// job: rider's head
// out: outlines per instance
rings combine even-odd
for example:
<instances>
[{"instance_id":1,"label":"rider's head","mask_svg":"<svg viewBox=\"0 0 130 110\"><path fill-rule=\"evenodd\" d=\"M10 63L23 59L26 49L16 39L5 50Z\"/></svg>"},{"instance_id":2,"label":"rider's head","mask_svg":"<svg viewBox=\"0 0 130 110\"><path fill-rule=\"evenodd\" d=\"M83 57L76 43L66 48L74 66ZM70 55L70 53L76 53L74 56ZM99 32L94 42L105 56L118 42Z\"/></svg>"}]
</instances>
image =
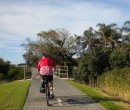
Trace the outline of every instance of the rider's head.
<instances>
[{"instance_id":1,"label":"rider's head","mask_svg":"<svg viewBox=\"0 0 130 110\"><path fill-rule=\"evenodd\" d=\"M46 53L42 53L42 57L48 57L48 55Z\"/></svg>"}]
</instances>

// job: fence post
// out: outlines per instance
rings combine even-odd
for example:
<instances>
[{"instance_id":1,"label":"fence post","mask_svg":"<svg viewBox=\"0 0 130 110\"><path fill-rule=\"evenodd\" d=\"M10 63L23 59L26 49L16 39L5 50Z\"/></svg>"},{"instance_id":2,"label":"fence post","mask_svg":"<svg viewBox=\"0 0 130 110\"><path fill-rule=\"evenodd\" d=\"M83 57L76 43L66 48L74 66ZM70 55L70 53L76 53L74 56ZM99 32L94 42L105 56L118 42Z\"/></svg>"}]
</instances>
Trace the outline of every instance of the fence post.
<instances>
[{"instance_id":1,"label":"fence post","mask_svg":"<svg viewBox=\"0 0 130 110\"><path fill-rule=\"evenodd\" d=\"M26 76L25 69L25 65L24 68L24 80L26 79L25 76Z\"/></svg>"},{"instance_id":2,"label":"fence post","mask_svg":"<svg viewBox=\"0 0 130 110\"><path fill-rule=\"evenodd\" d=\"M67 67L67 80L68 78L68 65Z\"/></svg>"}]
</instances>

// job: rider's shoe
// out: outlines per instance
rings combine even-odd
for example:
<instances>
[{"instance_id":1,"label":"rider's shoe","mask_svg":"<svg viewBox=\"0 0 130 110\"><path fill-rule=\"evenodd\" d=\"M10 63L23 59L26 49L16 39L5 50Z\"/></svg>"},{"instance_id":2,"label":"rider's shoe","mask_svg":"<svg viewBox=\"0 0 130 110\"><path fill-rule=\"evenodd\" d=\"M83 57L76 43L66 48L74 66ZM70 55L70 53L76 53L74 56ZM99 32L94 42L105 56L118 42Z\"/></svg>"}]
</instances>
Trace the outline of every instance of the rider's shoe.
<instances>
[{"instance_id":1,"label":"rider's shoe","mask_svg":"<svg viewBox=\"0 0 130 110\"><path fill-rule=\"evenodd\" d=\"M40 93L45 93L45 88L40 88Z\"/></svg>"},{"instance_id":2,"label":"rider's shoe","mask_svg":"<svg viewBox=\"0 0 130 110\"><path fill-rule=\"evenodd\" d=\"M50 94L50 99L53 99L54 98L54 94Z\"/></svg>"}]
</instances>

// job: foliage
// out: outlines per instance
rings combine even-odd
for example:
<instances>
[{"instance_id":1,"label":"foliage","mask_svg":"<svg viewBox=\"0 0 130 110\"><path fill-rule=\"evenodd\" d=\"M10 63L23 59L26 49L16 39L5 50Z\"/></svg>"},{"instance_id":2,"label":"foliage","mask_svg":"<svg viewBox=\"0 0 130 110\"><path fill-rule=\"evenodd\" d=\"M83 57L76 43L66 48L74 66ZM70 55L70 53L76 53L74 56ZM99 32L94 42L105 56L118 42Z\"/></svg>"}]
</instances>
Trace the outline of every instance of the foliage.
<instances>
[{"instance_id":1,"label":"foliage","mask_svg":"<svg viewBox=\"0 0 130 110\"><path fill-rule=\"evenodd\" d=\"M130 68L127 67L127 68L120 69L116 69L116 68L110 71L104 73L99 77L98 78L98 84L101 89L107 93L111 95L121 99L124 100L130 100L130 79L129 81L130 73Z\"/></svg>"},{"instance_id":2,"label":"foliage","mask_svg":"<svg viewBox=\"0 0 130 110\"><path fill-rule=\"evenodd\" d=\"M93 48L88 54L86 54L80 59L78 65L79 63L78 67L74 73L75 78L81 81L83 81L87 83L89 82L90 85L93 85L97 83L95 82L97 78L97 76L101 75L102 72L108 67L109 67L109 63L107 54L99 47L97 47Z\"/></svg>"},{"instance_id":3,"label":"foliage","mask_svg":"<svg viewBox=\"0 0 130 110\"><path fill-rule=\"evenodd\" d=\"M86 82L89 80L86 79L86 75L88 74L86 74L88 70L87 69L87 64L85 60L84 61L84 57L80 59L79 59L78 63L78 67L75 68L73 72L73 77L77 80Z\"/></svg>"},{"instance_id":4,"label":"foliage","mask_svg":"<svg viewBox=\"0 0 130 110\"><path fill-rule=\"evenodd\" d=\"M129 67L130 65L130 28L129 21L126 21L122 27L120 28L114 23L109 24L99 23L97 24L98 30L95 30L91 27L84 31L83 35L77 36L79 35L70 36L69 32L67 30L63 29L51 29L47 31L42 31L36 35L38 35L38 40L36 41L32 41L28 38L27 41L23 46L25 48L26 52L23 56L26 61L27 65L32 66L36 66L38 61L41 57L41 53L44 52L48 54L57 64L58 65L65 65L69 66L69 70L73 70L71 68L78 63L78 65L77 69L75 69L74 73L74 77L79 80L91 83L96 83L97 77L101 75L105 71L116 68L120 68ZM73 59L73 55L76 55L78 60ZM71 71L68 72L71 73Z\"/></svg>"},{"instance_id":5,"label":"foliage","mask_svg":"<svg viewBox=\"0 0 130 110\"><path fill-rule=\"evenodd\" d=\"M117 50L113 50L111 54L110 55L110 60L109 58L111 66L113 68L123 68L127 66L127 67L130 66L130 59L129 52L126 46L120 46L115 49Z\"/></svg>"},{"instance_id":6,"label":"foliage","mask_svg":"<svg viewBox=\"0 0 130 110\"><path fill-rule=\"evenodd\" d=\"M76 52L75 45L75 41L73 37L71 36L70 35L68 31L64 29L55 29L53 30L51 29L47 31L42 31L36 35L38 35L38 40L34 42L29 39L26 40L28 41L24 44L21 45L25 48L26 52L23 56L25 60L27 65L30 66L35 66L35 68L37 64L39 59L41 58L41 54L44 52L45 53L58 65L62 65L69 66L69 74L71 74L72 68L71 70L71 66L76 65L77 62L72 57L75 53Z\"/></svg>"},{"instance_id":7,"label":"foliage","mask_svg":"<svg viewBox=\"0 0 130 110\"><path fill-rule=\"evenodd\" d=\"M76 70L75 72L74 70L74 76L76 80L84 81L92 85L97 82L96 81L98 76L102 75L104 71L108 71L114 69L114 68L118 68L120 69L126 67L130 67L130 40L128 39L130 31L128 23L130 22L125 22L123 28L118 28L116 24L113 23L108 25L101 23L97 24L98 28L99 28L98 31L94 31L92 27L84 31L83 36L76 36L76 40L78 41L77 45L80 45L78 46L83 48L81 49L80 47L80 57L78 62L78 66ZM123 35L124 31L127 34ZM127 27L126 25L127 23Z\"/></svg>"},{"instance_id":8,"label":"foliage","mask_svg":"<svg viewBox=\"0 0 130 110\"><path fill-rule=\"evenodd\" d=\"M26 52L23 56L25 60L26 58L26 64L29 66L36 66L36 62L38 62L38 56L36 55L32 55L34 54L30 51L28 52Z\"/></svg>"},{"instance_id":9,"label":"foliage","mask_svg":"<svg viewBox=\"0 0 130 110\"><path fill-rule=\"evenodd\" d=\"M4 79L3 78L3 73L0 73L0 80Z\"/></svg>"},{"instance_id":10,"label":"foliage","mask_svg":"<svg viewBox=\"0 0 130 110\"><path fill-rule=\"evenodd\" d=\"M11 65L7 74L7 79L10 80L16 80L24 78L23 77L23 68L16 67L12 66Z\"/></svg>"},{"instance_id":11,"label":"foliage","mask_svg":"<svg viewBox=\"0 0 130 110\"><path fill-rule=\"evenodd\" d=\"M4 61L1 57L0 60L0 67L1 79L2 79L6 78L7 74L10 64L10 62L8 61Z\"/></svg>"},{"instance_id":12,"label":"foliage","mask_svg":"<svg viewBox=\"0 0 130 110\"><path fill-rule=\"evenodd\" d=\"M1 57L0 60L0 80L6 80L10 81L20 79L24 78L23 77L23 69L21 68L16 67L15 65L11 65L9 61L4 61Z\"/></svg>"},{"instance_id":13,"label":"foliage","mask_svg":"<svg viewBox=\"0 0 130 110\"><path fill-rule=\"evenodd\" d=\"M109 66L108 57L106 53L102 50L103 49L99 47L95 47L92 51L89 52L88 57L88 69L90 72L94 72L95 74L99 75L103 72L105 68Z\"/></svg>"}]
</instances>

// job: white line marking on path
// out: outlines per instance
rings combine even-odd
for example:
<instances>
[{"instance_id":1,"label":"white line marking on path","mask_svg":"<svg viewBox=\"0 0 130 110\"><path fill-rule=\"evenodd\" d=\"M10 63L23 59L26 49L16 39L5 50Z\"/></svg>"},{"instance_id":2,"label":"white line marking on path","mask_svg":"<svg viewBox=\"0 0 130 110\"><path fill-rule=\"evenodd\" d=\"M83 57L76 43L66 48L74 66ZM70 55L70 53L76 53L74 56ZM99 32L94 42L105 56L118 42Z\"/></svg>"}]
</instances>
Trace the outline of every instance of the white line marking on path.
<instances>
[{"instance_id":1,"label":"white line marking on path","mask_svg":"<svg viewBox=\"0 0 130 110\"><path fill-rule=\"evenodd\" d=\"M57 100L60 106L63 105L62 102L63 101L59 98L57 98Z\"/></svg>"}]
</instances>

